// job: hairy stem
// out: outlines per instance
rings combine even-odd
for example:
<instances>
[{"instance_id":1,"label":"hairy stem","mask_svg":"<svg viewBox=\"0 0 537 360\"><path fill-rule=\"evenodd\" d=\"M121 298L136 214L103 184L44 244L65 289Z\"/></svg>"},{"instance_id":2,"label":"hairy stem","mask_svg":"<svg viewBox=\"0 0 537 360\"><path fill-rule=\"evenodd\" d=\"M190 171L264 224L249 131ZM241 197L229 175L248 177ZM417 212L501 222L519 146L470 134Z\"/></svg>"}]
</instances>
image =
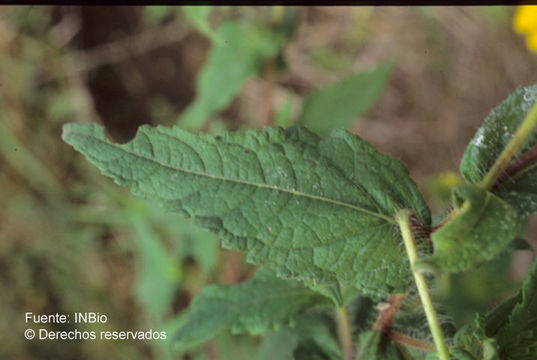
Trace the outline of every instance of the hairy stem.
<instances>
[{"instance_id":1,"label":"hairy stem","mask_svg":"<svg viewBox=\"0 0 537 360\"><path fill-rule=\"evenodd\" d=\"M385 309L381 310L379 315L374 325L373 324L373 329L377 331L381 331L386 333L391 330L392 323L397 313L401 307L406 295L407 294L393 294L389 296L387 305L388 305Z\"/></svg>"},{"instance_id":2,"label":"hairy stem","mask_svg":"<svg viewBox=\"0 0 537 360\"><path fill-rule=\"evenodd\" d=\"M435 310L433 304L426 280L424 275L414 270L414 264L418 257L417 249L413 234L411 229L410 218L411 213L410 210L404 209L397 212L396 216L395 216L401 230L405 246L418 291L426 316L436 348L438 356L440 360L449 360L449 354L442 330Z\"/></svg>"},{"instance_id":3,"label":"hairy stem","mask_svg":"<svg viewBox=\"0 0 537 360\"><path fill-rule=\"evenodd\" d=\"M344 306L336 308L336 317L338 326L338 330L343 351L344 356L344 360L354 360L353 347L353 343L351 330L350 323L347 312L346 308Z\"/></svg>"},{"instance_id":4,"label":"hairy stem","mask_svg":"<svg viewBox=\"0 0 537 360\"><path fill-rule=\"evenodd\" d=\"M493 189L497 187L509 179L515 176L523 170L537 159L537 146L536 145L517 159L513 164L506 168L505 172L500 176L494 185Z\"/></svg>"},{"instance_id":5,"label":"hairy stem","mask_svg":"<svg viewBox=\"0 0 537 360\"><path fill-rule=\"evenodd\" d=\"M388 337L392 340L403 345L417 349L426 352L434 351L435 347L433 343L419 339L413 338L392 330L387 333Z\"/></svg>"},{"instance_id":6,"label":"hairy stem","mask_svg":"<svg viewBox=\"0 0 537 360\"><path fill-rule=\"evenodd\" d=\"M482 187L488 190L492 189L497 181L505 171L514 156L518 151L526 139L537 124L537 101L528 113L512 138L496 160L492 167L480 183Z\"/></svg>"}]
</instances>

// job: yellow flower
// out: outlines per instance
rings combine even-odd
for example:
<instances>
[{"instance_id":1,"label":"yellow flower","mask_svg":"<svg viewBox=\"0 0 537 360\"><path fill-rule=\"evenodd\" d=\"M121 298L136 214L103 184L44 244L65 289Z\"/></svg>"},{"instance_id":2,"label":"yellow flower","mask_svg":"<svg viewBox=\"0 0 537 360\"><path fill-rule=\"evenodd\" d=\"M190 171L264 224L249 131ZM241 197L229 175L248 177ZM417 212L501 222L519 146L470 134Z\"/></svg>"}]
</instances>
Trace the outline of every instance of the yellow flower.
<instances>
[{"instance_id":1,"label":"yellow flower","mask_svg":"<svg viewBox=\"0 0 537 360\"><path fill-rule=\"evenodd\" d=\"M513 19L513 28L517 33L526 35L526 44L529 49L537 53L537 5L526 5L518 7Z\"/></svg>"},{"instance_id":2,"label":"yellow flower","mask_svg":"<svg viewBox=\"0 0 537 360\"><path fill-rule=\"evenodd\" d=\"M537 31L529 34L526 38L526 46L531 50L535 52L537 52Z\"/></svg>"}]
</instances>

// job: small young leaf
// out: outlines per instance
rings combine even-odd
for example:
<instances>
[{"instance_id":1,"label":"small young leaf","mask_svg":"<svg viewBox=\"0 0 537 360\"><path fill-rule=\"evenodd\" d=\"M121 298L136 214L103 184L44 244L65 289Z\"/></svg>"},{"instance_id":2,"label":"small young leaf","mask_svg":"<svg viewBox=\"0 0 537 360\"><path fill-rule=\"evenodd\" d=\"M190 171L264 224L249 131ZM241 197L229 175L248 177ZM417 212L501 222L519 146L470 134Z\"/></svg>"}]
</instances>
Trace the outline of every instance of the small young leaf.
<instances>
[{"instance_id":1,"label":"small young leaf","mask_svg":"<svg viewBox=\"0 0 537 360\"><path fill-rule=\"evenodd\" d=\"M333 129L338 128L348 128L352 119L361 115L377 100L382 93L387 82L391 69L391 65L385 64L367 71L355 73L332 85L318 90L308 95L304 101L302 113L299 119L299 123L324 136L328 136Z\"/></svg>"},{"instance_id":2,"label":"small young leaf","mask_svg":"<svg viewBox=\"0 0 537 360\"><path fill-rule=\"evenodd\" d=\"M329 303L327 299L309 290L299 283L279 279L272 272L261 268L251 280L239 285L215 285L206 287L193 301L187 312L183 321L175 336L176 346L180 349L186 349L200 344L209 340L223 330L230 329L232 333L243 333L258 334L268 329L278 327L293 321L297 314L310 307Z\"/></svg>"},{"instance_id":3,"label":"small young leaf","mask_svg":"<svg viewBox=\"0 0 537 360\"><path fill-rule=\"evenodd\" d=\"M461 184L452 188L452 201L457 208L454 212L454 216L443 226L432 234L432 240L434 244L434 256L421 258L416 264L417 268L446 272L456 272L465 271L485 261L490 260L500 253L519 233L523 224L522 218L518 214L510 205L496 196L475 185Z\"/></svg>"},{"instance_id":4,"label":"small young leaf","mask_svg":"<svg viewBox=\"0 0 537 360\"><path fill-rule=\"evenodd\" d=\"M197 96L195 100L185 111L181 116L179 123L183 128L194 129L200 128L207 120L210 115L225 108L239 91L243 83L251 76L255 74L261 69L263 60L276 55L283 43L283 37L278 33L248 22L229 21L220 25L215 35L219 41L213 44L205 64L197 80Z\"/></svg>"},{"instance_id":5,"label":"small young leaf","mask_svg":"<svg viewBox=\"0 0 537 360\"><path fill-rule=\"evenodd\" d=\"M479 183L490 169L494 163L513 136L537 99L537 84L529 87L519 88L501 104L492 110L481 127L477 132L465 151L461 162L460 169L463 176L467 181L473 184ZM513 206L524 216L537 211L537 162L530 161L518 170L513 170L507 179L501 181L492 191ZM512 160L511 164L520 164L524 154L528 153L530 149L537 145L537 130L533 130Z\"/></svg>"},{"instance_id":6,"label":"small young leaf","mask_svg":"<svg viewBox=\"0 0 537 360\"><path fill-rule=\"evenodd\" d=\"M223 247L247 252L247 261L274 269L280 276L318 283L340 282L374 294L405 291L411 279L407 258L393 214L403 208L410 208L425 225L430 223L429 210L405 166L399 161L381 153L355 135L343 130L337 131L329 138L324 140L302 127L281 128L267 127L262 131L230 133L215 137L205 134L196 135L177 128L141 126L134 140L125 145L113 144L106 139L102 127L94 124L66 124L62 138L81 152L106 175L112 177L118 184L130 186L135 194L160 202L170 211L194 217L199 225L219 234L223 239Z\"/></svg>"}]
</instances>

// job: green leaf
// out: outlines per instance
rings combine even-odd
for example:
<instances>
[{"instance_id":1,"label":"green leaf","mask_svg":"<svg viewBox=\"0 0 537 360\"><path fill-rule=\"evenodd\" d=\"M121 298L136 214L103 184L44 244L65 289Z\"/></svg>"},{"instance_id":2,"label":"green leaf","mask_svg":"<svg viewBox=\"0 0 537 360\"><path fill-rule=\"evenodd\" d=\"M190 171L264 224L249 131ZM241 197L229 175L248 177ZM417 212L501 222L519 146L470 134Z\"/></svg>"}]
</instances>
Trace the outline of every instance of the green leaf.
<instances>
[{"instance_id":1,"label":"green leaf","mask_svg":"<svg viewBox=\"0 0 537 360\"><path fill-rule=\"evenodd\" d=\"M180 8L184 14L188 19L196 28L200 32L212 40L217 42L220 41L219 37L211 27L209 23L209 16L213 6L201 6L184 6Z\"/></svg>"},{"instance_id":2,"label":"green leaf","mask_svg":"<svg viewBox=\"0 0 537 360\"><path fill-rule=\"evenodd\" d=\"M298 318L295 326L291 329L299 338L299 342L297 347L294 352L294 360L311 360L315 359L330 360L340 360L342 357L340 343L337 334L333 317L326 312L322 312L317 309L313 309L304 313Z\"/></svg>"},{"instance_id":3,"label":"green leaf","mask_svg":"<svg viewBox=\"0 0 537 360\"><path fill-rule=\"evenodd\" d=\"M501 104L492 110L481 127L477 132L465 151L460 165L461 173L466 180L473 184L479 183L490 169L502 151L513 136L537 99L537 85L523 88L519 88ZM523 216L537 211L537 162L532 162L516 172L506 180L493 189L493 192L516 208ZM520 160L521 156L537 145L537 129L533 131L513 158L511 164L515 164Z\"/></svg>"},{"instance_id":4,"label":"green leaf","mask_svg":"<svg viewBox=\"0 0 537 360\"><path fill-rule=\"evenodd\" d=\"M356 296L347 306L348 314L353 332L353 336L357 337L361 332L372 329L380 311L377 308L377 304L381 302L381 298L375 299L364 296Z\"/></svg>"},{"instance_id":5,"label":"green leaf","mask_svg":"<svg viewBox=\"0 0 537 360\"><path fill-rule=\"evenodd\" d=\"M200 128L208 119L210 115L225 108L240 90L243 83L250 77L259 72L265 59L275 56L284 42L281 34L249 22L229 21L220 25L215 35L220 41L214 43L211 49L206 62L197 80L197 96L194 102L185 111L180 117L179 125L185 128L192 129Z\"/></svg>"},{"instance_id":6,"label":"green leaf","mask_svg":"<svg viewBox=\"0 0 537 360\"><path fill-rule=\"evenodd\" d=\"M260 346L255 358L255 360L271 360L275 359L282 360L294 360L293 353L298 345L298 335L288 329L281 329L278 331L269 331L264 335Z\"/></svg>"},{"instance_id":7,"label":"green leaf","mask_svg":"<svg viewBox=\"0 0 537 360\"><path fill-rule=\"evenodd\" d=\"M219 234L225 247L247 252L247 261L274 269L280 276L318 283L333 283L337 281L376 294L405 291L411 279L407 258L393 214L402 208L410 208L426 224L430 223L429 210L405 166L397 160L379 152L357 136L343 130L337 131L329 138L324 140L302 127L281 128L267 127L262 131L249 131L214 137L206 134L192 134L177 127L171 128L142 126L134 140L124 145L110 143L104 135L102 127L94 124L66 124L62 138L81 152L106 175L111 177L120 185L130 186L134 194L160 202L170 211L194 217L199 225Z\"/></svg>"},{"instance_id":8,"label":"green leaf","mask_svg":"<svg viewBox=\"0 0 537 360\"><path fill-rule=\"evenodd\" d=\"M324 136L329 135L332 130L336 128L346 128L350 126L352 119L364 114L383 92L390 74L391 68L391 64L385 64L367 71L355 73L330 86L315 91L307 96L304 100L303 109L299 119L299 123Z\"/></svg>"},{"instance_id":9,"label":"green leaf","mask_svg":"<svg viewBox=\"0 0 537 360\"><path fill-rule=\"evenodd\" d=\"M381 332L372 330L360 334L359 343L359 359L376 360L406 360L404 355L394 344L391 340Z\"/></svg>"},{"instance_id":10,"label":"green leaf","mask_svg":"<svg viewBox=\"0 0 537 360\"><path fill-rule=\"evenodd\" d=\"M452 200L456 208L451 219L444 225L433 233L431 238L434 244L434 256L420 258L416 264L418 269L448 272L458 272L468 270L485 261L490 260L499 254L519 233L523 224L522 219L513 207L498 197L475 185L461 184L452 188Z\"/></svg>"},{"instance_id":11,"label":"green leaf","mask_svg":"<svg viewBox=\"0 0 537 360\"><path fill-rule=\"evenodd\" d=\"M344 301L342 292L339 286L340 285L336 283L324 284L319 284L307 281L305 281L304 284L306 286L317 293L321 294L332 300L333 304L338 307L344 306Z\"/></svg>"},{"instance_id":12,"label":"green leaf","mask_svg":"<svg viewBox=\"0 0 537 360\"><path fill-rule=\"evenodd\" d=\"M293 107L293 101L296 96L290 92L285 94L284 104L278 109L276 111L274 117L274 124L281 127L285 128L291 126L293 123L292 113Z\"/></svg>"},{"instance_id":13,"label":"green leaf","mask_svg":"<svg viewBox=\"0 0 537 360\"><path fill-rule=\"evenodd\" d=\"M235 334L242 333L259 334L271 328L275 328L293 321L297 314L313 306L327 304L328 300L304 287L300 283L279 279L272 272L261 268L251 280L239 285L215 285L206 287L193 301L188 310L183 321L174 338L176 346L180 349L186 349L200 344L209 340L222 331L229 329Z\"/></svg>"},{"instance_id":14,"label":"green leaf","mask_svg":"<svg viewBox=\"0 0 537 360\"><path fill-rule=\"evenodd\" d=\"M532 266L522 286L521 290L517 296L506 301L496 308L489 314L487 314L486 331L488 336L494 336L500 348L500 358L508 360L528 360L537 358L537 261L535 261Z\"/></svg>"},{"instance_id":15,"label":"green leaf","mask_svg":"<svg viewBox=\"0 0 537 360\"><path fill-rule=\"evenodd\" d=\"M537 260L532 265L518 295L505 301L490 312L485 316L477 314L474 322L462 328L457 333L455 340L457 348L472 355L475 360L529 360L537 358Z\"/></svg>"},{"instance_id":16,"label":"green leaf","mask_svg":"<svg viewBox=\"0 0 537 360\"><path fill-rule=\"evenodd\" d=\"M170 254L167 253L157 234L145 218L131 209L126 209L126 216L129 220L134 231L133 239L138 249L137 254L140 259L140 266L139 273L136 280L136 294L138 299L142 302L152 315L159 317L165 314L182 279L182 270L176 258Z\"/></svg>"},{"instance_id":17,"label":"green leaf","mask_svg":"<svg viewBox=\"0 0 537 360\"><path fill-rule=\"evenodd\" d=\"M258 360L270 360L274 359L283 360L342 360L341 351L333 316L325 309L317 309L309 310L298 316L295 324L289 327L281 328L276 331L270 331L264 336L256 358Z\"/></svg>"}]
</instances>

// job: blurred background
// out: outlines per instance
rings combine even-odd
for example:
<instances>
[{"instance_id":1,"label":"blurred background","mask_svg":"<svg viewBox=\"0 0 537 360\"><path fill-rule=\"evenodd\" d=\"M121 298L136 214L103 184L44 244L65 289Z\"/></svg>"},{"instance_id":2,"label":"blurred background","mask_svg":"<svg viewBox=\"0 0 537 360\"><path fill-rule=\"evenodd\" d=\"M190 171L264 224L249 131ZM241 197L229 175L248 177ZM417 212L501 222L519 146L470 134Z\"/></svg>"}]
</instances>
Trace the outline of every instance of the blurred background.
<instances>
[{"instance_id":1,"label":"blurred background","mask_svg":"<svg viewBox=\"0 0 537 360\"><path fill-rule=\"evenodd\" d=\"M187 220L166 215L155 205L136 198L104 177L79 154L60 140L61 126L68 121L104 123L110 137L119 142L131 140L140 124L178 125L188 129L213 133L272 125L289 126L299 122L326 136L335 127L347 127L382 151L403 160L434 211L441 214L448 203L449 189L460 181L457 167L465 147L490 110L518 87L537 83L537 54L532 51L531 16L517 25L515 7L177 7L157 6L147 7L5 6L0 8L0 321L0 359L262 359L265 350L259 337L233 337L227 334L188 354L173 353L170 343L135 341L28 341L23 338L25 312L46 314L94 311L108 316L107 324L78 324L79 331L171 329L190 301L208 283L237 283L249 277L256 268L245 263L239 253L221 250L214 235L198 230ZM436 293L457 325L470 320L474 311L484 311L515 292L533 258L533 250L513 251L474 271L439 279ZM525 237L534 248L537 243L537 226L531 220ZM74 325L45 324L51 330L72 330Z\"/></svg>"}]
</instances>

